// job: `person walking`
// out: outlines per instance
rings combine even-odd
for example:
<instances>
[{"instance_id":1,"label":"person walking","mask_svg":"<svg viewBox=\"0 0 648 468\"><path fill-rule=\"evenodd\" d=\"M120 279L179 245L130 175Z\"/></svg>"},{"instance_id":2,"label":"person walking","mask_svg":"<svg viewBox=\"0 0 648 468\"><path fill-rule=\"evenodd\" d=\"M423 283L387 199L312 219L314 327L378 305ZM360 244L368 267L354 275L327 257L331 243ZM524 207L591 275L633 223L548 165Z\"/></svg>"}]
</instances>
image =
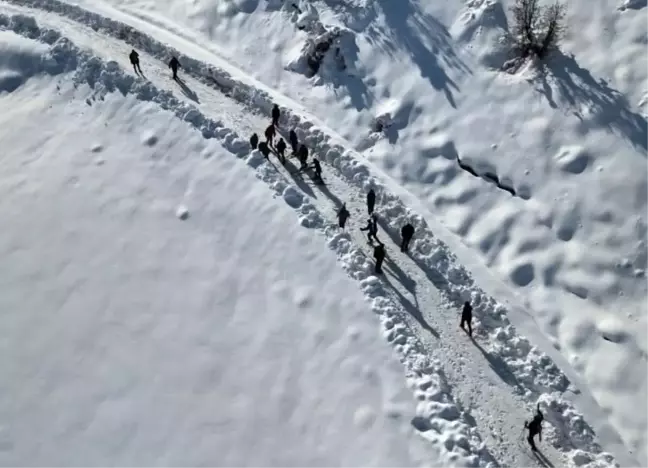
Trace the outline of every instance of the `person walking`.
<instances>
[{"instance_id":1,"label":"person walking","mask_svg":"<svg viewBox=\"0 0 648 468\"><path fill-rule=\"evenodd\" d=\"M277 143L276 148L281 164L285 164L285 151L287 147L287 146L283 138L280 138L279 142Z\"/></svg>"},{"instance_id":2,"label":"person walking","mask_svg":"<svg viewBox=\"0 0 648 468\"><path fill-rule=\"evenodd\" d=\"M304 171L307 167L308 150L306 146L303 144L301 144L298 151L298 156L300 163L300 169Z\"/></svg>"},{"instance_id":3,"label":"person walking","mask_svg":"<svg viewBox=\"0 0 648 468\"><path fill-rule=\"evenodd\" d=\"M528 435L527 439L533 451L536 452L537 448L534 442L535 435L539 435L539 441L542 442L542 421L544 420L544 416L540 410L540 405L538 402L536 410L536 413L533 418L530 422L525 422L524 426L528 431Z\"/></svg>"},{"instance_id":4,"label":"person walking","mask_svg":"<svg viewBox=\"0 0 648 468\"><path fill-rule=\"evenodd\" d=\"M133 49L129 55L129 57L130 61L133 66L135 73L143 76L143 73L140 66L139 58L139 54Z\"/></svg>"},{"instance_id":5,"label":"person walking","mask_svg":"<svg viewBox=\"0 0 648 468\"><path fill-rule=\"evenodd\" d=\"M382 264L384 260L385 256L385 248L383 244L378 241L378 245L374 247L374 257L376 261L375 266L375 273L382 274Z\"/></svg>"},{"instance_id":6,"label":"person walking","mask_svg":"<svg viewBox=\"0 0 648 468\"><path fill-rule=\"evenodd\" d=\"M472 307L469 301L465 301L461 317L460 327L465 331L464 325L467 324L469 336L473 337L472 336Z\"/></svg>"},{"instance_id":7,"label":"person walking","mask_svg":"<svg viewBox=\"0 0 648 468\"><path fill-rule=\"evenodd\" d=\"M315 181L318 183L323 184L323 180L321 174L322 174L322 170L321 165L318 159L314 158L313 161L313 166L315 174Z\"/></svg>"},{"instance_id":8,"label":"person walking","mask_svg":"<svg viewBox=\"0 0 648 468\"><path fill-rule=\"evenodd\" d=\"M347 220L350 216L350 212L346 209L346 204L343 204L339 211L337 212L337 216L340 228L344 229Z\"/></svg>"},{"instance_id":9,"label":"person walking","mask_svg":"<svg viewBox=\"0 0 648 468\"><path fill-rule=\"evenodd\" d=\"M172 56L168 66L172 71L173 75L173 79L176 80L178 79L177 72L178 68L181 67L181 66L178 60L175 56Z\"/></svg>"},{"instance_id":10,"label":"person walking","mask_svg":"<svg viewBox=\"0 0 648 468\"><path fill-rule=\"evenodd\" d=\"M275 127L279 127L280 110L277 104L274 104L272 111L272 123Z\"/></svg>"},{"instance_id":11,"label":"person walking","mask_svg":"<svg viewBox=\"0 0 648 468\"><path fill-rule=\"evenodd\" d=\"M371 215L373 214L375 204L376 196L375 191L371 188L367 195L367 204L368 214Z\"/></svg>"},{"instance_id":12,"label":"person walking","mask_svg":"<svg viewBox=\"0 0 648 468\"><path fill-rule=\"evenodd\" d=\"M266 159L269 159L270 150L267 143L265 142L261 142L258 144L258 148L259 150L263 155Z\"/></svg>"},{"instance_id":13,"label":"person walking","mask_svg":"<svg viewBox=\"0 0 648 468\"><path fill-rule=\"evenodd\" d=\"M294 154L296 154L298 150L298 140L296 132L292 128L289 133L289 142L291 145L293 155Z\"/></svg>"},{"instance_id":14,"label":"person walking","mask_svg":"<svg viewBox=\"0 0 648 468\"><path fill-rule=\"evenodd\" d=\"M367 231L368 243L372 244L374 239L380 243L379 239L377 237L377 219L374 214L370 219L369 217L367 224L365 228L360 228L361 231Z\"/></svg>"},{"instance_id":15,"label":"person walking","mask_svg":"<svg viewBox=\"0 0 648 468\"><path fill-rule=\"evenodd\" d=\"M265 133L266 143L270 145L273 145L274 135L275 137L276 131L274 125L271 124L266 128Z\"/></svg>"},{"instance_id":16,"label":"person walking","mask_svg":"<svg viewBox=\"0 0 648 468\"><path fill-rule=\"evenodd\" d=\"M409 244L414 234L414 228L412 224L408 223L401 228L401 234L402 240L400 248L401 252L408 252Z\"/></svg>"},{"instance_id":17,"label":"person walking","mask_svg":"<svg viewBox=\"0 0 648 468\"><path fill-rule=\"evenodd\" d=\"M252 149L256 149L258 145L259 141L258 135L255 133L254 132L250 139L250 144L252 148Z\"/></svg>"}]
</instances>

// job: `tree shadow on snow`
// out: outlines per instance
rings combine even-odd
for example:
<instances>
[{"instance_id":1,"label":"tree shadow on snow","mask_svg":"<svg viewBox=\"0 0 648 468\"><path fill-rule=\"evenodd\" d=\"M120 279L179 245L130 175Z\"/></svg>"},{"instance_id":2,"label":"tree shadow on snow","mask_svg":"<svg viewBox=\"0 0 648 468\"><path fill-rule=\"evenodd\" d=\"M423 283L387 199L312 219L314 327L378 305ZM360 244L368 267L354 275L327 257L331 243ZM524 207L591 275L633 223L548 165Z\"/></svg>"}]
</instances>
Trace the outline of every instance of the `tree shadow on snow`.
<instances>
[{"instance_id":1,"label":"tree shadow on snow","mask_svg":"<svg viewBox=\"0 0 648 468\"><path fill-rule=\"evenodd\" d=\"M357 111L361 111L370 107L373 103L373 97L368 88L367 85L354 69L347 68L340 70L335 61L333 49L325 57L317 74L322 83L332 86L336 96L338 90L342 89L346 90L352 105ZM350 34L345 34L338 39L341 53L346 63L353 64L358 63L359 59L359 49L356 42L355 36Z\"/></svg>"},{"instance_id":2,"label":"tree shadow on snow","mask_svg":"<svg viewBox=\"0 0 648 468\"><path fill-rule=\"evenodd\" d=\"M180 87L182 92L186 97L199 104L200 102L198 97L196 93L188 87L186 83L180 78L176 78L175 81Z\"/></svg>"},{"instance_id":3,"label":"tree shadow on snow","mask_svg":"<svg viewBox=\"0 0 648 468\"><path fill-rule=\"evenodd\" d=\"M455 53L451 43L451 37L445 26L432 16L424 12L411 0L403 0L396 2L389 0L377 0L383 10L385 20L391 31L388 38L375 28L367 32L367 39L395 57L401 53L394 44L401 44L419 69L422 77L426 78L436 90L443 91L449 103L456 108L453 91L459 91L458 87L445 71L446 66L460 73L470 73L469 69Z\"/></svg>"},{"instance_id":4,"label":"tree shadow on snow","mask_svg":"<svg viewBox=\"0 0 648 468\"><path fill-rule=\"evenodd\" d=\"M561 98L574 108L573 113L581 122L581 127L583 132L602 127L629 140L633 145L645 154L648 147L648 124L645 118L632 110L625 96L620 92L609 87L606 81L602 79L597 81L588 70L581 67L572 55L568 56L557 51L548 61L539 74L540 83L542 87L540 91L546 98L553 109L558 107L553 95L554 87Z\"/></svg>"},{"instance_id":5,"label":"tree shadow on snow","mask_svg":"<svg viewBox=\"0 0 648 468\"><path fill-rule=\"evenodd\" d=\"M418 117L421 113L420 107L415 106L415 103L410 101L402 104L398 109L392 118L389 126L382 129L382 132L386 137L391 145L396 144L400 135L400 131L404 130L410 122Z\"/></svg>"},{"instance_id":6,"label":"tree shadow on snow","mask_svg":"<svg viewBox=\"0 0 648 468\"><path fill-rule=\"evenodd\" d=\"M335 91L341 88L346 89L352 105L357 111L361 111L370 107L373 103L373 99L369 92L365 83L358 77L351 74L341 75L330 73L320 73L320 75L325 81L330 83Z\"/></svg>"}]
</instances>

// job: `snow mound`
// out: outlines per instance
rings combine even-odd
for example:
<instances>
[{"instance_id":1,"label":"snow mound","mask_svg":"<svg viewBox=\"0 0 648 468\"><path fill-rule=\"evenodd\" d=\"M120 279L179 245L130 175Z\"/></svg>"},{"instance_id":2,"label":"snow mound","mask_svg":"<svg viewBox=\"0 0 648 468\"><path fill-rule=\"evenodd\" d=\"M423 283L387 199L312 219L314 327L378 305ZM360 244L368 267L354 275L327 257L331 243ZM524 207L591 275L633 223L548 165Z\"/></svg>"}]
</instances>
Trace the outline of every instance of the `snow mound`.
<instances>
[{"instance_id":1,"label":"snow mound","mask_svg":"<svg viewBox=\"0 0 648 468\"><path fill-rule=\"evenodd\" d=\"M463 10L457 18L456 22L450 27L450 33L463 47L470 46L470 51L478 57L478 61L487 67L500 70L504 65L509 54L510 48L508 40L509 30L508 21L504 9L500 0L470 0L465 3Z\"/></svg>"},{"instance_id":2,"label":"snow mound","mask_svg":"<svg viewBox=\"0 0 648 468\"><path fill-rule=\"evenodd\" d=\"M176 217L181 220L185 220L188 219L189 215L189 211L187 207L183 205L180 205L176 210Z\"/></svg>"},{"instance_id":3,"label":"snow mound","mask_svg":"<svg viewBox=\"0 0 648 468\"><path fill-rule=\"evenodd\" d=\"M313 5L305 4L305 9L295 20L296 27L305 32L306 36L301 47L288 55L286 69L304 75L309 78L319 75L319 79L315 83L333 82L336 86L340 84L340 77L352 72L353 68L349 68L355 61L355 53L357 49L353 32L337 26L323 24L319 19L319 14Z\"/></svg>"}]
</instances>

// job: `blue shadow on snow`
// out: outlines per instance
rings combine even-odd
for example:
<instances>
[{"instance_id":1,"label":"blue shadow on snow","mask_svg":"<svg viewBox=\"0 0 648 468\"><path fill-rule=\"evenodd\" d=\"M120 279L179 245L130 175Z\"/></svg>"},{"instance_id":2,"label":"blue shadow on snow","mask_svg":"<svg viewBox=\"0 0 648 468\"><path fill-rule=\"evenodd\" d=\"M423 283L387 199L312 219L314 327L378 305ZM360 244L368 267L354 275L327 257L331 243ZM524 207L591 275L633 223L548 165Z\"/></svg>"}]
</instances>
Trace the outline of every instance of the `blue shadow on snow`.
<instances>
[{"instance_id":1,"label":"blue shadow on snow","mask_svg":"<svg viewBox=\"0 0 648 468\"><path fill-rule=\"evenodd\" d=\"M390 32L389 36L384 36L375 28L371 28L368 33L368 40L381 47L387 52L395 56L401 53L394 44L400 44L420 70L421 76L428 80L435 90L443 91L449 103L456 108L453 91L459 91L458 87L445 71L445 67L452 69L460 73L470 73L469 69L455 53L451 41L451 37L446 27L432 16L422 11L418 3L413 0L377 0L384 13L384 17Z\"/></svg>"}]
</instances>

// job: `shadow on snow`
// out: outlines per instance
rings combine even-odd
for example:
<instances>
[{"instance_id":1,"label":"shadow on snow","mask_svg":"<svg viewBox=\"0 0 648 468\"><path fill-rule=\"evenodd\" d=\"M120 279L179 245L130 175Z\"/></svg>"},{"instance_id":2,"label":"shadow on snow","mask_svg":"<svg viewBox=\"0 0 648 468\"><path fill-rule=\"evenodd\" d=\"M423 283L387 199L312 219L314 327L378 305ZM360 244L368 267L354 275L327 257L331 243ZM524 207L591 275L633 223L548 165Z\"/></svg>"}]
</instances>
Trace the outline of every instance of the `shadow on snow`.
<instances>
[{"instance_id":1,"label":"shadow on snow","mask_svg":"<svg viewBox=\"0 0 648 468\"><path fill-rule=\"evenodd\" d=\"M394 44L401 44L412 60L418 67L423 78L427 79L436 90L443 91L449 103L456 108L453 92L458 91L458 87L445 70L448 67L460 73L470 73L469 69L456 54L451 43L451 37L446 27L432 16L422 11L414 0L404 0L397 2L389 0L377 0L383 12L386 23L391 31L388 35L382 34L374 28L368 32L368 40L374 43L394 57L398 57L401 52Z\"/></svg>"},{"instance_id":2,"label":"shadow on snow","mask_svg":"<svg viewBox=\"0 0 648 468\"><path fill-rule=\"evenodd\" d=\"M594 128L603 127L629 140L635 147L640 149L644 154L648 148L648 125L645 118L632 110L625 96L618 91L613 89L602 79L597 81L587 69L581 67L574 57L557 52L550 58L539 74L542 87L540 91L547 99L551 107L558 108L553 95L554 88L556 88L558 95L570 105L576 107L573 113L580 120L584 132ZM581 108L587 109L589 115L581 115Z\"/></svg>"},{"instance_id":3,"label":"shadow on snow","mask_svg":"<svg viewBox=\"0 0 648 468\"><path fill-rule=\"evenodd\" d=\"M180 78L176 78L174 81L179 85L183 94L188 98L193 101L197 103L201 103L200 102L196 93L188 87L186 83Z\"/></svg>"}]
</instances>

